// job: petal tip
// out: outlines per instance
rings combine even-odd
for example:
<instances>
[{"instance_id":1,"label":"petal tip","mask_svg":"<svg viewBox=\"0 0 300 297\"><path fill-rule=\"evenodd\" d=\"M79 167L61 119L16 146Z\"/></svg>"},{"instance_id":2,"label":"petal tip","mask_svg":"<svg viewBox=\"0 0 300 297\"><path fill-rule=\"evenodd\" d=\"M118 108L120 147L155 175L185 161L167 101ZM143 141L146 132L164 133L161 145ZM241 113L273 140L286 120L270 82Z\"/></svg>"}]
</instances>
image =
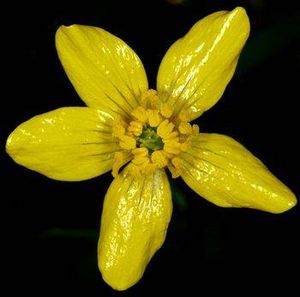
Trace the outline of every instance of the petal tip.
<instances>
[{"instance_id":1,"label":"petal tip","mask_svg":"<svg viewBox=\"0 0 300 297\"><path fill-rule=\"evenodd\" d=\"M118 291L124 291L128 289L134 285L135 284L128 283L125 279L119 278L118 279L114 278L108 278L102 273L103 280L110 286L115 290Z\"/></svg>"},{"instance_id":2,"label":"petal tip","mask_svg":"<svg viewBox=\"0 0 300 297\"><path fill-rule=\"evenodd\" d=\"M71 25L60 25L58 29L57 28L57 32L62 31L66 31L75 27L76 26L78 25L73 24Z\"/></svg>"},{"instance_id":3,"label":"petal tip","mask_svg":"<svg viewBox=\"0 0 300 297\"><path fill-rule=\"evenodd\" d=\"M239 6L228 12L232 17L237 17L244 18L248 19L248 16L246 11L244 7Z\"/></svg>"},{"instance_id":4,"label":"petal tip","mask_svg":"<svg viewBox=\"0 0 300 297\"><path fill-rule=\"evenodd\" d=\"M228 13L231 17L236 19L237 21L241 23L241 26L244 25L246 30L249 31L250 29L250 23L249 18L246 11L243 7L237 6L239 7L237 7Z\"/></svg>"},{"instance_id":5,"label":"petal tip","mask_svg":"<svg viewBox=\"0 0 300 297\"><path fill-rule=\"evenodd\" d=\"M279 199L278 198L277 203L274 203L268 207L270 208L265 210L267 211L276 214L280 214L288 211L294 207L295 207L297 203L297 199L295 195L289 190L289 191L285 193L286 194L280 196L281 199Z\"/></svg>"},{"instance_id":6,"label":"petal tip","mask_svg":"<svg viewBox=\"0 0 300 297\"><path fill-rule=\"evenodd\" d=\"M18 132L17 127L8 137L6 141L5 149L7 154L12 158L15 159L15 158L20 146L20 139L18 136Z\"/></svg>"},{"instance_id":7,"label":"petal tip","mask_svg":"<svg viewBox=\"0 0 300 297\"><path fill-rule=\"evenodd\" d=\"M297 200L295 196L293 197L294 199L293 200L288 202L288 205L289 209L290 209L296 206L297 204Z\"/></svg>"},{"instance_id":8,"label":"petal tip","mask_svg":"<svg viewBox=\"0 0 300 297\"><path fill-rule=\"evenodd\" d=\"M287 202L285 206L281 212L284 212L289 210L297 205L297 199L295 195L291 192L288 198L287 197Z\"/></svg>"},{"instance_id":9,"label":"petal tip","mask_svg":"<svg viewBox=\"0 0 300 297\"><path fill-rule=\"evenodd\" d=\"M6 143L5 149L7 154L11 156L12 148L12 132L8 137Z\"/></svg>"},{"instance_id":10,"label":"petal tip","mask_svg":"<svg viewBox=\"0 0 300 297\"><path fill-rule=\"evenodd\" d=\"M109 286L115 290L120 291L124 291L128 289L134 285L139 281L142 276L142 275L138 276L136 275L134 279L132 279L127 275L118 269L115 268L117 267L112 266L108 268L106 264L108 264L103 262L103 258L101 262L101 256L98 261L98 266L101 273L103 279Z\"/></svg>"},{"instance_id":11,"label":"petal tip","mask_svg":"<svg viewBox=\"0 0 300 297\"><path fill-rule=\"evenodd\" d=\"M74 24L70 25L63 25L59 26L59 27L56 32L55 37L56 41L64 35L66 35L70 34L70 32L74 31L74 29L78 28L78 25Z\"/></svg>"},{"instance_id":12,"label":"petal tip","mask_svg":"<svg viewBox=\"0 0 300 297\"><path fill-rule=\"evenodd\" d=\"M243 7L239 6L235 8L230 12L237 14L237 13L247 15L246 11Z\"/></svg>"}]
</instances>

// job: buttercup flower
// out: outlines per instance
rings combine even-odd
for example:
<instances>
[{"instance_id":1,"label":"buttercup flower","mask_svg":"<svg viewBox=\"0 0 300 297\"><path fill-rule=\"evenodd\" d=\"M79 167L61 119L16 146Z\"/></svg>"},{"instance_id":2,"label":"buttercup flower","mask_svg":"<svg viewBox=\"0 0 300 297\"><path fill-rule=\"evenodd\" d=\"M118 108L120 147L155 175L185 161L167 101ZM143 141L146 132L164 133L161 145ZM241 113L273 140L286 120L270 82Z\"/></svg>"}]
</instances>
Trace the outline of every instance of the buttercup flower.
<instances>
[{"instance_id":1,"label":"buttercup flower","mask_svg":"<svg viewBox=\"0 0 300 297\"><path fill-rule=\"evenodd\" d=\"M7 140L7 153L18 163L54 179L68 181L79 181L95 177L111 170L114 178L105 196L98 249L98 263L104 280L115 289L123 290L135 284L142 276L149 261L164 242L172 211L171 191L165 169L169 169L173 178L180 177L199 195L219 206L226 207L249 207L273 213L285 212L296 204L296 198L290 190L268 171L263 164L240 144L231 138L223 135L202 133L197 125L190 123L216 103L223 93L235 70L240 52L249 35L249 20L244 9L239 7L230 12L220 11L212 14L197 22L186 35L172 45L161 62L157 79L157 91L148 88L147 78L142 64L135 52L120 39L100 28L79 25L61 26L56 33L56 45L59 57L68 76L79 95L88 107L65 107L33 117L16 128Z\"/></svg>"}]
</instances>

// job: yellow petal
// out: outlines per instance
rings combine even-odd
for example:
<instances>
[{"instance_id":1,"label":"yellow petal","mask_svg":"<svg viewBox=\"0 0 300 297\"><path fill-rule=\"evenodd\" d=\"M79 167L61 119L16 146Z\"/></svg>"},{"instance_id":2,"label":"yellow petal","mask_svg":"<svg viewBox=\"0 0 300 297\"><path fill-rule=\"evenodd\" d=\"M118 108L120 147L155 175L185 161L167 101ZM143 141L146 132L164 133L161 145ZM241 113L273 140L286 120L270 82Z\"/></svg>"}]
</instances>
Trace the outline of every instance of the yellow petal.
<instances>
[{"instance_id":1,"label":"yellow petal","mask_svg":"<svg viewBox=\"0 0 300 297\"><path fill-rule=\"evenodd\" d=\"M132 49L120 39L104 30L100 28L80 25L74 25L67 27L61 25L56 34L56 45L59 57L68 76L79 95L89 107L103 109L103 105L123 115L129 114L138 104L138 100L142 92L146 91L148 87L147 79L144 68L141 61Z\"/></svg>"},{"instance_id":2,"label":"yellow petal","mask_svg":"<svg viewBox=\"0 0 300 297\"><path fill-rule=\"evenodd\" d=\"M111 136L111 126L112 118L109 114L86 107L70 107L59 109L36 116L18 126L11 134L8 139L6 148L8 153L17 163L54 179L70 181L75 181L87 179L94 177L109 171L112 167L114 152L119 149Z\"/></svg>"},{"instance_id":3,"label":"yellow petal","mask_svg":"<svg viewBox=\"0 0 300 297\"><path fill-rule=\"evenodd\" d=\"M188 152L182 153L182 177L187 184L196 192L203 197L219 206L226 207L246 207L258 209L274 213L280 213L286 211L294 206L297 203L295 195L269 171L262 162L255 157L240 144L231 138L223 135L202 133L192 138L192 145Z\"/></svg>"},{"instance_id":4,"label":"yellow petal","mask_svg":"<svg viewBox=\"0 0 300 297\"><path fill-rule=\"evenodd\" d=\"M185 113L183 120L188 121L192 120L198 117L216 103L222 95L235 70L240 52L249 34L249 21L245 9L238 7L231 12L223 11L219 11L208 16L196 23L187 34L172 45L163 59L159 69L157 81L157 88L161 99L175 107L175 114L178 114L183 109Z\"/></svg>"},{"instance_id":5,"label":"yellow petal","mask_svg":"<svg viewBox=\"0 0 300 297\"><path fill-rule=\"evenodd\" d=\"M127 167L123 171L112 183L105 197L98 248L98 261L100 270L105 281L112 287L117 290L124 290L132 286L141 278L148 263L154 254L161 246L164 242L169 221L171 216L172 208L171 194L167 176L163 170L157 170L152 174L135 178L131 176Z\"/></svg>"}]
</instances>

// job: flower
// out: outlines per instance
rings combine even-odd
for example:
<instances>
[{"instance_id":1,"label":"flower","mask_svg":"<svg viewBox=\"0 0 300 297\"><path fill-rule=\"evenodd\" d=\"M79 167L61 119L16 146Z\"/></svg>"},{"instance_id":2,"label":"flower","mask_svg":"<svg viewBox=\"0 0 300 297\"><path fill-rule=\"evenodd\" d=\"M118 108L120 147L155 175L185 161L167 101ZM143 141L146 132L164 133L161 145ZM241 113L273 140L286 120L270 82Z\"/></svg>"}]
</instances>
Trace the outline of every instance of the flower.
<instances>
[{"instance_id":1,"label":"flower","mask_svg":"<svg viewBox=\"0 0 300 297\"><path fill-rule=\"evenodd\" d=\"M105 281L117 290L123 290L135 284L142 276L149 261L164 242L172 211L171 193L165 168L169 168L173 178L180 177L198 194L217 205L224 207L247 207L275 213L285 212L296 204L296 198L290 190L268 171L264 165L240 144L231 138L223 135L200 133L197 125L190 123L214 105L222 95L235 70L240 52L249 35L249 20L244 9L239 7L230 12L222 11L214 13L197 22L186 35L171 46L160 64L157 80L157 91L148 88L147 78L142 63L132 49L120 39L100 28L78 25L60 27L56 34L56 45L59 57L68 76L76 90L88 107L65 107L36 116L17 127L7 140L7 153L18 163L54 179L69 181L78 181L93 178L111 170L114 179L105 196L98 249L99 268Z\"/></svg>"}]
</instances>

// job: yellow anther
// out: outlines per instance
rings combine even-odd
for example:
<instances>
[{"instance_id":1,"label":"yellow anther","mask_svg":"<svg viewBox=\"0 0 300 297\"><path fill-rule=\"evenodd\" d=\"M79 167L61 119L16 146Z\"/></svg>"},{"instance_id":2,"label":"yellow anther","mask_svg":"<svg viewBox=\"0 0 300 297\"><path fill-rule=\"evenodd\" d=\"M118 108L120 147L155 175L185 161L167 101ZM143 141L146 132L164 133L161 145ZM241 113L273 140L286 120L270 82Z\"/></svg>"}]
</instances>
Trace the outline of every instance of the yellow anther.
<instances>
[{"instance_id":1,"label":"yellow anther","mask_svg":"<svg viewBox=\"0 0 300 297\"><path fill-rule=\"evenodd\" d=\"M128 130L130 132L136 136L138 136L142 134L143 127L143 123L139 121L131 121L129 125Z\"/></svg>"},{"instance_id":2,"label":"yellow anther","mask_svg":"<svg viewBox=\"0 0 300 297\"><path fill-rule=\"evenodd\" d=\"M148 154L148 150L145 148L136 148L132 150L133 158L132 163L136 165L141 166L141 168L145 166L150 163L149 155Z\"/></svg>"},{"instance_id":3,"label":"yellow anther","mask_svg":"<svg viewBox=\"0 0 300 297\"><path fill-rule=\"evenodd\" d=\"M180 169L182 168L182 160L178 157L174 157L171 161L175 168Z\"/></svg>"},{"instance_id":4,"label":"yellow anther","mask_svg":"<svg viewBox=\"0 0 300 297\"><path fill-rule=\"evenodd\" d=\"M112 169L112 173L113 177L117 177L117 176L119 172L120 168L130 161L131 158L130 153L120 152L116 152L114 156L113 164Z\"/></svg>"},{"instance_id":5,"label":"yellow anther","mask_svg":"<svg viewBox=\"0 0 300 297\"><path fill-rule=\"evenodd\" d=\"M200 130L198 125L194 124L193 124L192 128L193 130L193 134L199 134L199 132Z\"/></svg>"},{"instance_id":6,"label":"yellow anther","mask_svg":"<svg viewBox=\"0 0 300 297\"><path fill-rule=\"evenodd\" d=\"M155 164L157 164L158 168L162 168L164 167L168 164L168 160L167 156L164 151L160 150L158 151L154 151L151 156L151 161Z\"/></svg>"},{"instance_id":7,"label":"yellow anther","mask_svg":"<svg viewBox=\"0 0 300 297\"><path fill-rule=\"evenodd\" d=\"M121 136L125 134L126 129L127 125L126 122L119 118L118 118L114 120L112 126L112 136L115 137L119 138Z\"/></svg>"},{"instance_id":8,"label":"yellow anther","mask_svg":"<svg viewBox=\"0 0 300 297\"><path fill-rule=\"evenodd\" d=\"M166 118L170 118L174 110L172 106L171 105L167 103L163 103L162 105L161 103L160 109L160 113Z\"/></svg>"},{"instance_id":9,"label":"yellow anther","mask_svg":"<svg viewBox=\"0 0 300 297\"><path fill-rule=\"evenodd\" d=\"M149 164L150 162L150 160L148 156L136 156L132 159L132 163L136 165L141 166L141 168L142 168Z\"/></svg>"},{"instance_id":10,"label":"yellow anther","mask_svg":"<svg viewBox=\"0 0 300 297\"><path fill-rule=\"evenodd\" d=\"M147 111L148 121L150 126L153 127L157 127L160 123L162 120L162 118L159 113L158 110L148 109Z\"/></svg>"},{"instance_id":11,"label":"yellow anther","mask_svg":"<svg viewBox=\"0 0 300 297\"><path fill-rule=\"evenodd\" d=\"M118 125L113 125L112 130L112 136L114 137L118 137L118 138L125 134L125 128L123 126L116 124Z\"/></svg>"},{"instance_id":12,"label":"yellow anther","mask_svg":"<svg viewBox=\"0 0 300 297\"><path fill-rule=\"evenodd\" d=\"M164 150L163 151L165 155L168 159L168 160L174 157L174 154L168 152Z\"/></svg>"},{"instance_id":13,"label":"yellow anther","mask_svg":"<svg viewBox=\"0 0 300 297\"><path fill-rule=\"evenodd\" d=\"M189 110L184 110L184 109L180 111L179 116L179 120L185 122L186 122L190 121L191 117L191 112L187 111Z\"/></svg>"},{"instance_id":14,"label":"yellow anther","mask_svg":"<svg viewBox=\"0 0 300 297\"><path fill-rule=\"evenodd\" d=\"M160 123L160 124L157 130L157 134L161 137L163 138L167 138L169 134L173 131L174 125L173 123L170 123L167 119Z\"/></svg>"},{"instance_id":15,"label":"yellow anther","mask_svg":"<svg viewBox=\"0 0 300 297\"><path fill-rule=\"evenodd\" d=\"M122 135L120 138L120 143L119 143L121 148L128 150L132 150L132 149L136 148L136 141L133 137L125 135Z\"/></svg>"},{"instance_id":16,"label":"yellow anther","mask_svg":"<svg viewBox=\"0 0 300 297\"><path fill-rule=\"evenodd\" d=\"M164 146L164 150L168 153L175 154L179 154L181 151L181 143L179 141L175 140L169 140L165 142Z\"/></svg>"},{"instance_id":17,"label":"yellow anther","mask_svg":"<svg viewBox=\"0 0 300 297\"><path fill-rule=\"evenodd\" d=\"M131 113L134 118L135 116L135 118L143 123L147 121L148 117L147 119L147 114L145 108L141 106L138 107L131 112L133 113Z\"/></svg>"},{"instance_id":18,"label":"yellow anther","mask_svg":"<svg viewBox=\"0 0 300 297\"><path fill-rule=\"evenodd\" d=\"M142 94L141 99L141 104L146 108L148 108L157 109L158 101L157 91L153 90L154 89L149 89L144 93Z\"/></svg>"},{"instance_id":19,"label":"yellow anther","mask_svg":"<svg viewBox=\"0 0 300 297\"><path fill-rule=\"evenodd\" d=\"M172 177L172 178L176 178L180 176L181 175L182 167L182 160L180 158L176 157L172 159L171 163L168 164L168 167L171 173Z\"/></svg>"},{"instance_id":20,"label":"yellow anther","mask_svg":"<svg viewBox=\"0 0 300 297\"><path fill-rule=\"evenodd\" d=\"M142 169L142 173L145 174L151 174L158 168L157 164L151 163L150 163Z\"/></svg>"},{"instance_id":21,"label":"yellow anther","mask_svg":"<svg viewBox=\"0 0 300 297\"><path fill-rule=\"evenodd\" d=\"M178 136L178 132L176 131L174 131L170 133L165 137L163 138L163 142L165 142L165 141L173 139L173 140L178 139L179 139Z\"/></svg>"},{"instance_id":22,"label":"yellow anther","mask_svg":"<svg viewBox=\"0 0 300 297\"><path fill-rule=\"evenodd\" d=\"M135 178L140 178L141 176L141 171L140 166L136 165L131 162L128 166L129 167L127 167L130 174L132 176Z\"/></svg>"},{"instance_id":23,"label":"yellow anther","mask_svg":"<svg viewBox=\"0 0 300 297\"><path fill-rule=\"evenodd\" d=\"M134 157L131 163L133 165L132 169L136 170L135 175L140 174L138 175L144 174L147 172L148 172L150 166L151 168L153 167L151 162L149 156L143 156L139 155Z\"/></svg>"},{"instance_id":24,"label":"yellow anther","mask_svg":"<svg viewBox=\"0 0 300 297\"><path fill-rule=\"evenodd\" d=\"M188 139L186 140L183 142L182 142L180 147L181 151L187 151L189 149L191 145L191 141Z\"/></svg>"},{"instance_id":25,"label":"yellow anther","mask_svg":"<svg viewBox=\"0 0 300 297\"><path fill-rule=\"evenodd\" d=\"M157 109L158 107L158 101L159 103L158 98L158 96L156 95L149 98L150 99L149 102L149 107L153 109Z\"/></svg>"},{"instance_id":26,"label":"yellow anther","mask_svg":"<svg viewBox=\"0 0 300 297\"><path fill-rule=\"evenodd\" d=\"M180 122L178 129L181 134L189 135L193 133L193 129L190 123L186 122L182 122L184 121Z\"/></svg>"},{"instance_id":27,"label":"yellow anther","mask_svg":"<svg viewBox=\"0 0 300 297\"><path fill-rule=\"evenodd\" d=\"M180 170L179 170L176 168L170 163L169 162L168 167L169 171L171 172L172 178L176 178L180 176Z\"/></svg>"},{"instance_id":28,"label":"yellow anther","mask_svg":"<svg viewBox=\"0 0 300 297\"><path fill-rule=\"evenodd\" d=\"M136 148L132 150L132 154L135 156L148 156L148 152L147 148L143 147L139 148Z\"/></svg>"}]
</instances>

